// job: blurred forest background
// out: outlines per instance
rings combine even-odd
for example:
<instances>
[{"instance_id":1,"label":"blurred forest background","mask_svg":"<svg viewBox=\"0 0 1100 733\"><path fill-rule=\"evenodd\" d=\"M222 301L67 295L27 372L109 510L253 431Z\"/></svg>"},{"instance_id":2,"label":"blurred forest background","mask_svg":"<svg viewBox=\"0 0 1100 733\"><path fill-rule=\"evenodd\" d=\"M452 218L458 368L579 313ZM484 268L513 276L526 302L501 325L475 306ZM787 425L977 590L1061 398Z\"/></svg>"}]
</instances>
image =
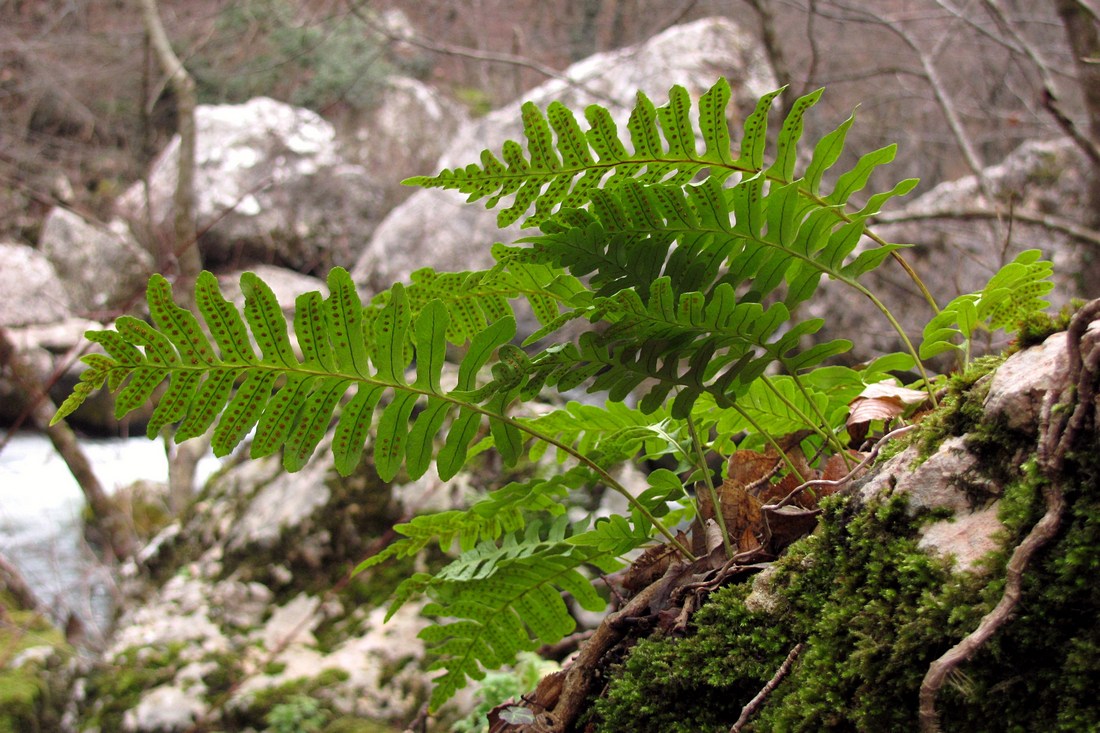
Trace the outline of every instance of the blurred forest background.
<instances>
[{"instance_id":1,"label":"blurred forest background","mask_svg":"<svg viewBox=\"0 0 1100 733\"><path fill-rule=\"evenodd\" d=\"M1100 128L1100 56L1097 52L1097 8L1088 0L421 0L160 0L159 11L175 49L194 78L200 103L241 102L260 94L313 109L345 130L376 105L384 79L396 72L429 82L477 114L522 98L525 91L593 53L636 43L678 23L712 15L726 15L761 38L778 79L799 94L824 85L829 90L809 125L833 125L858 105L860 118L847 149L865 151L896 140L901 148L891 176L920 176L923 190L995 164L1023 141L1071 134L1095 166ZM92 218L106 218L111 201L142 174L176 129L173 96L145 34L136 4L122 0L6 0L0 3L0 239L33 244L47 210L60 203ZM1094 231L1098 204L1090 221L1072 223ZM395 163L395 179L411 174ZM1090 202L1100 203L1094 183Z\"/></svg>"}]
</instances>

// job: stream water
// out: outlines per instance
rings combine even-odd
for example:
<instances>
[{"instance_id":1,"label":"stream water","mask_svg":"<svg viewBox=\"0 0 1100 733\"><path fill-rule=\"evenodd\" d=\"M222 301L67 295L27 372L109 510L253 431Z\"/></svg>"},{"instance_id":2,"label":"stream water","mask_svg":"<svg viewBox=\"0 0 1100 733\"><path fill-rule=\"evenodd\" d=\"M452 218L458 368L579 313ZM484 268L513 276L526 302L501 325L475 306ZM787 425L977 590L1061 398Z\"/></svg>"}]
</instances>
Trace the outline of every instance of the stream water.
<instances>
[{"instance_id":1,"label":"stream water","mask_svg":"<svg viewBox=\"0 0 1100 733\"><path fill-rule=\"evenodd\" d=\"M112 613L114 583L110 572L97 561L91 548L84 542L79 519L84 500L79 486L44 434L18 432L0 451L0 551L21 571L28 583L58 622L63 623L71 612L83 620L89 634L100 637L105 631ZM139 479L166 481L167 461L162 443L141 438L82 440L81 444L100 481L109 492ZM200 462L198 478L203 479L216 467L217 461L211 457Z\"/></svg>"}]
</instances>

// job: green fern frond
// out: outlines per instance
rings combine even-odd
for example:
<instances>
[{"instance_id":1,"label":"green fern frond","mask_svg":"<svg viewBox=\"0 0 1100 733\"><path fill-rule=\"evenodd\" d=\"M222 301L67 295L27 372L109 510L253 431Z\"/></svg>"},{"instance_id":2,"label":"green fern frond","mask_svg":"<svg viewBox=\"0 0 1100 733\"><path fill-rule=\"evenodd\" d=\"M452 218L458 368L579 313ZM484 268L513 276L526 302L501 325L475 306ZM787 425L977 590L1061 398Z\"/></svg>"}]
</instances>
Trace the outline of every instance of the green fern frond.
<instances>
[{"instance_id":1,"label":"green fern frond","mask_svg":"<svg viewBox=\"0 0 1100 733\"><path fill-rule=\"evenodd\" d=\"M1041 250L1024 250L996 273L981 291L959 295L925 326L920 351L920 357L926 359L947 351L959 351L968 356L970 342L978 331L1014 333L1020 323L1029 316L1050 306L1043 297L1053 289L1053 264L1041 258Z\"/></svg>"},{"instance_id":2,"label":"green fern frond","mask_svg":"<svg viewBox=\"0 0 1100 733\"><path fill-rule=\"evenodd\" d=\"M425 472L434 456L444 478L459 471L483 421L504 424L506 403L496 398L492 385L479 385L477 376L499 347L515 336L515 320L508 314L477 331L461 364L457 388L445 392L441 382L450 318L441 300L430 300L414 314L403 288L395 285L385 306L373 312L365 311L346 270L334 269L329 277L329 298L310 292L297 298L294 334L302 357L294 352L285 318L269 287L251 272L242 274L241 285L246 297L244 316L220 293L215 277L203 272L196 285L196 305L218 349L207 339L197 318L173 302L170 283L158 275L149 280L148 299L154 326L129 316L118 319L115 331L88 332L88 339L102 346L107 355L90 355L82 385L59 409L55 421L69 414L103 381L119 392L115 408L120 417L145 403L166 378L171 383L153 414L148 430L150 438L167 424L179 423L174 437L179 442L214 428L212 444L215 455L227 455L256 426L251 455L258 458L282 450L284 467L292 472L304 466L330 425L343 398L355 391L339 413L333 444L336 467L346 476L360 460L370 427L375 423L374 460L380 475L390 481L403 465L414 478ZM452 423L442 450L435 443L447 420ZM415 360L416 377L410 384L405 374ZM415 419L411 417L417 404L424 408Z\"/></svg>"},{"instance_id":3,"label":"green fern frond","mask_svg":"<svg viewBox=\"0 0 1100 733\"><path fill-rule=\"evenodd\" d=\"M408 522L394 525L393 530L402 537L388 546L381 552L365 560L355 569L354 575L367 570L391 558L414 557L430 544L437 544L445 552L456 544L461 551L468 551L479 543L496 541L506 534L523 529L527 515L543 512L551 516L558 516L566 510L562 501L570 492L593 482L592 473L580 465L547 477L536 477L520 482L512 482L487 494L465 510L453 510L416 516Z\"/></svg>"},{"instance_id":4,"label":"green fern frond","mask_svg":"<svg viewBox=\"0 0 1100 733\"><path fill-rule=\"evenodd\" d=\"M682 86L671 88L668 103L658 108L641 93L626 125L633 152L629 152L608 110L593 104L584 111L589 130L583 132L572 111L557 102L551 103L544 114L533 103L522 107L526 152L518 142L507 141L499 159L491 150L482 151L481 164L445 170L436 175L408 178L405 184L459 190L471 201L486 199L486 208L496 208L503 198L511 195L511 204L498 213L498 224L504 228L534 208L524 225L536 226L557 210L583 207L596 190L610 190L629 180L647 184L662 182L682 185L705 172L721 181L733 174L790 183L794 178L797 144L802 134L804 113L820 99L821 89L796 100L778 135L775 161L766 168L764 159L768 113L780 90L764 96L745 122L738 156L732 153L726 113L731 94L728 82L722 77L699 101L699 128L695 129L690 120L691 98ZM809 182L803 190L816 197L823 173L837 161L850 120L818 146L808 171ZM867 157L841 180L829 197L830 204L843 203L860 188L877 162ZM892 147L878 152L878 160L892 157ZM696 139L702 139L703 153L697 150Z\"/></svg>"},{"instance_id":5,"label":"green fern frond","mask_svg":"<svg viewBox=\"0 0 1100 733\"><path fill-rule=\"evenodd\" d=\"M507 535L501 544L484 543L466 552L429 580L417 578L406 581L433 599L423 612L445 620L420 632L436 659L431 668L445 670L436 679L429 707L435 710L471 679L480 679L485 671L512 662L519 651L534 649L536 645L554 643L573 631L576 624L560 594L567 591L585 610L602 611L606 604L579 569L592 565L607 573L622 567L618 557L648 541L648 533L626 530L616 525L614 536L601 527L566 538L567 525L559 520L543 534L543 526L531 524L524 535Z\"/></svg>"}]
</instances>

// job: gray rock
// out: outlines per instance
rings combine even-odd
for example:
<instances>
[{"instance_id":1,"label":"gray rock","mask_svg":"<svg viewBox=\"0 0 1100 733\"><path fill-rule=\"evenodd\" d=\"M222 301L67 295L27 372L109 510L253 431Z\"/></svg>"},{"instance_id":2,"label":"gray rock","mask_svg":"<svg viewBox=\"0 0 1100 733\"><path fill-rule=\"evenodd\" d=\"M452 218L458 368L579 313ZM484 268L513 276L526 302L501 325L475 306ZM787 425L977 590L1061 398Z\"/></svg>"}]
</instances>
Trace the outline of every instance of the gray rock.
<instances>
[{"instance_id":1,"label":"gray rock","mask_svg":"<svg viewBox=\"0 0 1100 733\"><path fill-rule=\"evenodd\" d=\"M44 254L28 246L12 243L0 243L0 292L3 296L0 300L0 326L24 326L34 324L48 324L67 319L71 314L73 307L69 292L53 266Z\"/></svg>"},{"instance_id":2,"label":"gray rock","mask_svg":"<svg viewBox=\"0 0 1100 733\"><path fill-rule=\"evenodd\" d=\"M314 596L300 594L283 606L276 609L258 634L267 650L275 651L294 645L311 646L317 644L312 632L321 622L320 599Z\"/></svg>"},{"instance_id":3,"label":"gray rock","mask_svg":"<svg viewBox=\"0 0 1100 733\"><path fill-rule=\"evenodd\" d=\"M196 215L204 261L213 264L277 263L307 270L352 263L352 254L369 235L379 215L380 195L363 168L346 161L338 152L333 127L313 112L259 97L241 105L199 106L196 112ZM150 216L159 232L170 233L177 173L178 137L157 157L150 175ZM136 183L116 203L118 211L137 231L144 219L145 186Z\"/></svg>"},{"instance_id":4,"label":"gray rock","mask_svg":"<svg viewBox=\"0 0 1100 733\"><path fill-rule=\"evenodd\" d=\"M998 518L999 502L995 502L987 508L970 513L964 513L956 517L939 521L922 528L918 547L928 552L952 559L957 570L967 572L981 570L981 560L1001 547L996 535L1005 528Z\"/></svg>"},{"instance_id":5,"label":"gray rock","mask_svg":"<svg viewBox=\"0 0 1100 733\"><path fill-rule=\"evenodd\" d=\"M459 128L470 120L464 108L423 82L407 77L393 77L388 80L380 101L370 110L338 127L351 128L340 134L344 154L351 162L362 165L383 190L384 202L383 208L387 211L414 193L415 189L400 184L405 178L431 170Z\"/></svg>"},{"instance_id":6,"label":"gray rock","mask_svg":"<svg viewBox=\"0 0 1100 733\"><path fill-rule=\"evenodd\" d=\"M571 81L550 80L522 96L543 108L556 99L577 111L594 102L608 108L619 122L621 131L640 89L655 100L667 99L668 89L678 83L697 96L711 87L720 74L728 77L735 92L734 107L741 112L749 110L759 96L775 88L776 83L760 47L751 35L727 19L710 18L672 28L636 46L596 55L576 63L562 73ZM517 226L501 232L496 225L496 213L477 205L466 205L462 196L453 192L430 190L416 193L386 216L352 270L356 282L381 290L423 266L459 271L483 268L491 264L489 246L496 241L512 241L522 234ZM523 140L518 101L464 126L429 173L478 161L483 148L498 151L506 139Z\"/></svg>"},{"instance_id":7,"label":"gray rock","mask_svg":"<svg viewBox=\"0 0 1100 733\"><path fill-rule=\"evenodd\" d=\"M957 571L975 571L980 569L980 559L1000 546L998 532L1003 528L997 517L998 497L1002 491L1001 487L984 475L980 459L968 450L966 436L956 436L944 440L937 452L920 463L917 446L910 446L873 470L867 478L855 484L853 490L859 502L866 504L894 496L904 496L911 512L949 510L953 513L952 517L932 523L922 528L919 546L929 553L952 559Z\"/></svg>"},{"instance_id":8,"label":"gray rock","mask_svg":"<svg viewBox=\"0 0 1100 733\"><path fill-rule=\"evenodd\" d=\"M1062 332L1048 337L1043 343L1013 355L994 374L984 406L986 415L992 420L1003 419L1009 427L1033 435L1037 434L1040 412L1045 396L1053 390L1062 391L1068 377L1066 342L1067 334ZM1100 330L1100 320L1090 324L1089 330L1094 331Z\"/></svg>"},{"instance_id":9,"label":"gray rock","mask_svg":"<svg viewBox=\"0 0 1100 733\"><path fill-rule=\"evenodd\" d=\"M978 458L967 449L965 436L948 437L933 455L920 463L917 446L910 446L874 470L868 478L856 484L860 500L866 503L885 496L905 495L912 511L948 509L957 513L973 511L976 497L992 497L1000 494L1000 489L980 472L982 467Z\"/></svg>"},{"instance_id":10,"label":"gray rock","mask_svg":"<svg viewBox=\"0 0 1100 733\"><path fill-rule=\"evenodd\" d=\"M39 248L50 260L70 295L82 310L95 312L127 307L135 301L141 301L149 276L156 270L152 255L139 245L123 221L117 219L106 226L92 224L68 209L55 207L46 218L39 241Z\"/></svg>"},{"instance_id":11,"label":"gray rock","mask_svg":"<svg viewBox=\"0 0 1100 733\"><path fill-rule=\"evenodd\" d=\"M169 733L188 730L206 708L196 688L185 690L174 686L166 685L154 688L143 695L136 707L126 712L123 721L123 729L135 733Z\"/></svg>"},{"instance_id":12,"label":"gray rock","mask_svg":"<svg viewBox=\"0 0 1100 733\"><path fill-rule=\"evenodd\" d=\"M331 463L323 459L311 462L298 473L279 472L275 478L261 488L234 523L228 536L227 549L235 552L250 548L268 549L276 543L286 529L302 525L319 507L323 507L330 498L330 490L324 483L325 474L332 469ZM321 456L328 456L328 441L324 441L318 450Z\"/></svg>"},{"instance_id":13,"label":"gray rock","mask_svg":"<svg viewBox=\"0 0 1100 733\"><path fill-rule=\"evenodd\" d=\"M327 285L321 279L302 274L286 268L262 264L258 264L247 268L270 286L284 313L289 316L293 316L296 296L312 291L319 291L324 297L328 295ZM220 274L218 278L219 287L225 297L242 309L244 305L244 297L240 287L240 276L244 269Z\"/></svg>"}]
</instances>

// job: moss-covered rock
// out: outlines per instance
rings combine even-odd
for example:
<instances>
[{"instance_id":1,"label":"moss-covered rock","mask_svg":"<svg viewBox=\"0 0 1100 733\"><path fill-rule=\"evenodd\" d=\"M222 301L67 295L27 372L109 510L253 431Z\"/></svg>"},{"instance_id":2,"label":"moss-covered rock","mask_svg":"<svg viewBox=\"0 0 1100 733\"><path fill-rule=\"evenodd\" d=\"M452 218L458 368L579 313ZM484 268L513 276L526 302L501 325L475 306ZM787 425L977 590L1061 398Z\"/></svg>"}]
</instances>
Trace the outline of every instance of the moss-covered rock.
<instances>
[{"instance_id":1,"label":"moss-covered rock","mask_svg":"<svg viewBox=\"0 0 1100 733\"><path fill-rule=\"evenodd\" d=\"M654 637L638 642L622 662L610 670L610 682L589 713L593 731L728 731L746 703L763 688L798 643L802 653L744 730L761 731L897 731L918 729L918 691L930 663L972 631L1002 595L1007 557L1043 512L1042 479L1034 462L1037 410L1025 422L1005 411L1028 409L1049 389L1060 389L1059 378L1046 371L1012 387L987 375L973 374L955 382L946 403L908 447L880 465L869 479L826 501L819 531L795 545L765 573L712 594L683 637ZM1095 581L1100 567L1100 454L1086 447L1069 456L1066 515L1057 538L1029 565L1018 612L939 693L938 706L944 731L1100 731L1100 704L1093 681L1100 678L1100 587ZM983 553L962 561L963 545L975 539L964 532L948 547L927 541L934 528L964 523L983 513L998 519L983 531ZM957 473L941 470L948 451L962 452ZM1039 354L1025 352L1012 358L1042 364ZM1096 446L1100 440L1094 433L1080 439L1078 446Z\"/></svg>"},{"instance_id":2,"label":"moss-covered rock","mask_svg":"<svg viewBox=\"0 0 1100 733\"><path fill-rule=\"evenodd\" d=\"M66 700L67 674L66 663L73 653L61 631L38 611L26 608L0 585L0 733L44 733L58 729Z\"/></svg>"}]
</instances>

